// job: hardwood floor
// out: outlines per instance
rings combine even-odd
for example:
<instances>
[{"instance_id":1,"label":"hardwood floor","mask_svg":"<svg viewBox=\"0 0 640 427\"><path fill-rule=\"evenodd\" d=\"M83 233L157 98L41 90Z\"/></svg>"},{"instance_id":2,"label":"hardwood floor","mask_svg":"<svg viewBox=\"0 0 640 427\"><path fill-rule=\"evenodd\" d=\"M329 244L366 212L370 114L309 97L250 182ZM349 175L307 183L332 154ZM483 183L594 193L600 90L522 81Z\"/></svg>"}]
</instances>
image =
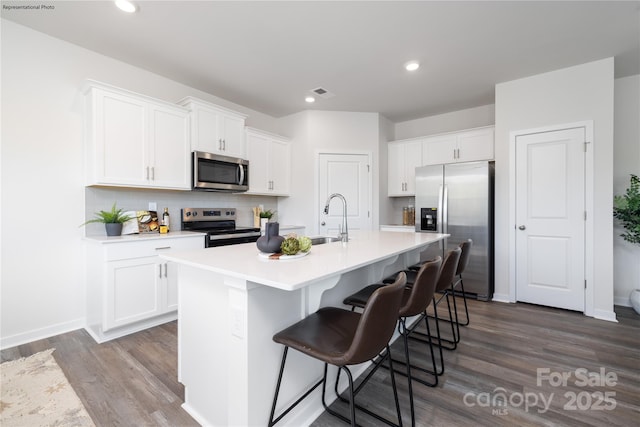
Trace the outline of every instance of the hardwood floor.
<instances>
[{"instance_id":1,"label":"hardwood floor","mask_svg":"<svg viewBox=\"0 0 640 427\"><path fill-rule=\"evenodd\" d=\"M619 323L606 322L586 317L579 313L524 304L507 304L470 301L471 324L461 329L462 339L457 350L444 352L446 371L435 389L415 383L417 425L422 426L525 426L558 425L628 426L637 425L640 412L640 318L631 308L616 307ZM185 393L176 375L176 323L173 322L99 345L83 329L1 351L1 361L11 360L54 347L54 356L97 426L196 426L195 421L180 408ZM387 371L380 369L357 398L379 411L393 411ZM406 378L398 376L398 383L405 425L409 425ZM316 427L343 426L342 422L325 413L312 424ZM412 355L427 354L424 344L413 342ZM358 417L363 426L384 425L363 415ZM556 385L553 381L563 374L568 377L565 384ZM401 347L396 343L393 348L399 358ZM545 370L546 375L538 377L538 369ZM500 396L506 397L506 404L501 406ZM588 376L591 382L584 384L583 378ZM335 404L340 411L344 406Z\"/></svg>"}]
</instances>

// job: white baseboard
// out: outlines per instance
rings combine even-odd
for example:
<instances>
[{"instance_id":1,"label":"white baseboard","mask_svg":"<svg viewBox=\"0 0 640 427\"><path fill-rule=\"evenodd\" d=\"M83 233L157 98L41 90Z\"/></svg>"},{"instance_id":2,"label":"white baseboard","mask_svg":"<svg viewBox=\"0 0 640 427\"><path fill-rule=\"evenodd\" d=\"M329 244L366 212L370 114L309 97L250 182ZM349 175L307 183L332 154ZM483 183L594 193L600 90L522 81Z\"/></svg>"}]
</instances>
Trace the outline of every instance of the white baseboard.
<instances>
[{"instance_id":1,"label":"white baseboard","mask_svg":"<svg viewBox=\"0 0 640 427\"><path fill-rule=\"evenodd\" d=\"M507 303L511 303L510 298L511 297L507 294L500 294L494 293L492 299L492 301L499 302Z\"/></svg>"},{"instance_id":2,"label":"white baseboard","mask_svg":"<svg viewBox=\"0 0 640 427\"><path fill-rule=\"evenodd\" d=\"M629 297L615 297L614 295L614 305L617 305L627 307L632 307Z\"/></svg>"},{"instance_id":3,"label":"white baseboard","mask_svg":"<svg viewBox=\"0 0 640 427\"><path fill-rule=\"evenodd\" d=\"M602 320L614 322L618 323L616 315L614 311L595 309L593 317L597 319Z\"/></svg>"},{"instance_id":4,"label":"white baseboard","mask_svg":"<svg viewBox=\"0 0 640 427\"><path fill-rule=\"evenodd\" d=\"M13 347L34 341L47 338L79 329L83 328L85 325L85 319L83 318L78 319L53 325L47 327L26 332L6 337L0 338L0 348L5 349Z\"/></svg>"}]
</instances>

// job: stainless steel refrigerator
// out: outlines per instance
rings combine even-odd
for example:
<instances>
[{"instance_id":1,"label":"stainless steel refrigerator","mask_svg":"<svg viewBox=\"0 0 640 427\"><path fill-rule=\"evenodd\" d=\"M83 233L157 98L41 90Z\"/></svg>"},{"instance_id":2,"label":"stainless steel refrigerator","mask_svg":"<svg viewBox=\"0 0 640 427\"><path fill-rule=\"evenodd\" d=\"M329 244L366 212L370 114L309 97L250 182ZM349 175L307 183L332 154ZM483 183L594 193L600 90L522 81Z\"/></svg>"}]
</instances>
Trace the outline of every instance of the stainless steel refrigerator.
<instances>
[{"instance_id":1,"label":"stainless steel refrigerator","mask_svg":"<svg viewBox=\"0 0 640 427\"><path fill-rule=\"evenodd\" d=\"M473 239L469 263L463 275L465 292L481 300L491 300L494 288L494 173L494 163L484 161L452 164L424 166L416 168L416 222L415 227L417 232L434 232L452 235L442 242L439 247L434 245L421 255L422 260L430 259L437 255L442 255L468 239Z\"/></svg>"}]
</instances>

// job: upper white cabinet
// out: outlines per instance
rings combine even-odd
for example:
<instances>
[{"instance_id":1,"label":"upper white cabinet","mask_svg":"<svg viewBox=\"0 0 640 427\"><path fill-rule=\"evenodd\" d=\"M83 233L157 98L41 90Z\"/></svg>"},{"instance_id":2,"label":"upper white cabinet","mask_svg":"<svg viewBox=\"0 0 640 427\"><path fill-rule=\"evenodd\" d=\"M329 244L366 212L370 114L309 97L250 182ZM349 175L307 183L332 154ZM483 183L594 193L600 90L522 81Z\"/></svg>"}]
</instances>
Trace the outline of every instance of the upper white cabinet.
<instances>
[{"instance_id":1,"label":"upper white cabinet","mask_svg":"<svg viewBox=\"0 0 640 427\"><path fill-rule=\"evenodd\" d=\"M422 164L427 165L451 163L464 162L482 160L490 160L494 158L494 126L464 131L427 137L423 140L422 151Z\"/></svg>"},{"instance_id":2,"label":"upper white cabinet","mask_svg":"<svg viewBox=\"0 0 640 427\"><path fill-rule=\"evenodd\" d=\"M245 158L246 153L244 133L246 115L191 97L187 97L178 102L179 104L188 108L191 113L191 150L225 155L234 157Z\"/></svg>"},{"instance_id":3,"label":"upper white cabinet","mask_svg":"<svg viewBox=\"0 0 640 427\"><path fill-rule=\"evenodd\" d=\"M390 142L388 145L388 196L411 196L415 195L415 168L419 166L422 159L422 139L409 140Z\"/></svg>"},{"instance_id":4,"label":"upper white cabinet","mask_svg":"<svg viewBox=\"0 0 640 427\"><path fill-rule=\"evenodd\" d=\"M249 162L249 189L246 194L258 194L265 195L286 196L290 195L291 156L290 141L284 137L255 129L246 128L247 158Z\"/></svg>"},{"instance_id":5,"label":"upper white cabinet","mask_svg":"<svg viewBox=\"0 0 640 427\"><path fill-rule=\"evenodd\" d=\"M189 123L188 112L185 108L97 82L90 81L85 88L86 100L86 185L99 185L175 189L190 190Z\"/></svg>"}]
</instances>

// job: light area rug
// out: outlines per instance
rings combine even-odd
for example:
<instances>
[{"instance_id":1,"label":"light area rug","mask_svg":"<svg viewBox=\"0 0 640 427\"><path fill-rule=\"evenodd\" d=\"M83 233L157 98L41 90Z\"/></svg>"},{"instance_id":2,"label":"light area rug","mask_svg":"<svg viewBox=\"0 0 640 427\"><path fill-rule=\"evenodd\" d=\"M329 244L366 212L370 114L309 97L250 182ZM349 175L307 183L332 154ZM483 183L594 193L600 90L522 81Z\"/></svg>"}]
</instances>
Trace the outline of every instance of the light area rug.
<instances>
[{"instance_id":1,"label":"light area rug","mask_svg":"<svg viewBox=\"0 0 640 427\"><path fill-rule=\"evenodd\" d=\"M4 427L67 426L95 426L86 410L52 355L54 348L21 359L5 362L0 365L1 378L0 383L1 390L0 407L0 426Z\"/></svg>"}]
</instances>

